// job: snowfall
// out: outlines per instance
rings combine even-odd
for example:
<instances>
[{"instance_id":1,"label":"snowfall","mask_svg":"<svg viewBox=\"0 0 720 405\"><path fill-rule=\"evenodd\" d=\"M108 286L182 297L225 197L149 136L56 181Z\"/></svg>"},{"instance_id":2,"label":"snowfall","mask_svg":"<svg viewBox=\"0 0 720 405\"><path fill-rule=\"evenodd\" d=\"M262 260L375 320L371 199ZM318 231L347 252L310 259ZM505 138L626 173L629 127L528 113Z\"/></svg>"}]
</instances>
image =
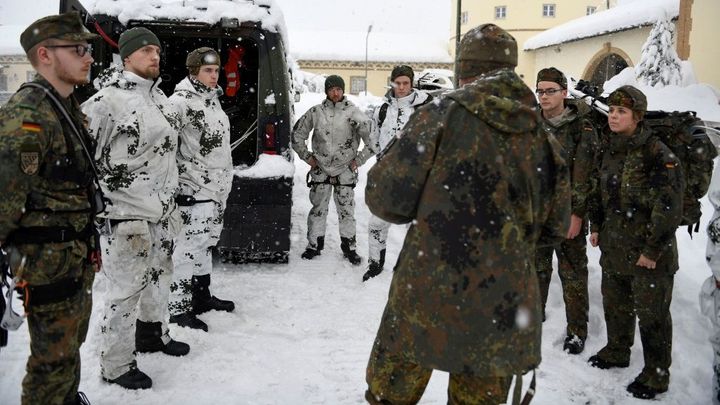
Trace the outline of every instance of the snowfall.
<instances>
[{"instance_id":1,"label":"snowfall","mask_svg":"<svg viewBox=\"0 0 720 405\"><path fill-rule=\"evenodd\" d=\"M209 324L209 333L170 325L172 337L191 344L190 354L179 358L158 354L138 354L138 367L153 378L153 389L130 391L101 381L99 361L100 343L99 325L106 287L103 274L98 275L93 290L94 304L89 334L82 348L82 379L80 387L93 404L364 404L365 368L386 301L395 263L407 229L404 225L391 227L388 239L386 271L365 283L361 281L367 265L353 266L342 258L339 245L338 222L333 207L328 218L326 247L322 255L311 261L299 259L306 243L306 219L310 206L305 178L309 166L295 156L294 163L280 169L294 179L290 260L288 264L252 264L234 265L215 261L211 291L220 298L235 300L237 307L233 313L210 312L199 317ZM624 390L643 367L641 342L636 335L629 368L617 370L601 370L590 367L586 360L606 343L600 284L599 249L588 246L590 305L589 336L584 353L572 356L562 351L566 325L559 277L554 273L548 302L547 319L543 325L542 362L537 370L537 393L533 404L647 404L633 397ZM671 308L674 328L670 391L657 397L655 404L710 404L713 353L709 341L710 325L699 312L698 295L702 282L711 274L705 262L706 235L704 231L713 209L704 197L700 232L690 237L684 228L677 231L681 267L676 275ZM661 89L639 87L648 94L650 109L694 110L705 120L720 122L717 89L693 82L692 67L683 64L683 87L672 86ZM20 404L21 384L29 351L29 337L26 325L11 333L9 345L0 350L0 404ZM358 249L367 258L369 210L364 202L364 187L373 158L360 168L359 185L355 188ZM435 371L420 404L446 404L447 373ZM295 106L297 118L324 98L323 94L305 92ZM604 85L607 92L623 84L636 84L631 70L626 70ZM369 96L349 98L364 109L377 104L381 98ZM257 176L267 175L267 156L259 164L263 169L249 169Z\"/></svg>"}]
</instances>

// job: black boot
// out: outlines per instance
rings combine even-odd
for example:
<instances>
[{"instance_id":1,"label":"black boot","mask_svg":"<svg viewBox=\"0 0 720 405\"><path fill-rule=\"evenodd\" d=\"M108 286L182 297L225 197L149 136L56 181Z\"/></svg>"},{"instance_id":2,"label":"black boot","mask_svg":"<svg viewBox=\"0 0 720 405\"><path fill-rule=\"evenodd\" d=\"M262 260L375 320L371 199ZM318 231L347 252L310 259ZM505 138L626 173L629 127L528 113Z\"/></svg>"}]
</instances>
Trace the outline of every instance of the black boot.
<instances>
[{"instance_id":1,"label":"black boot","mask_svg":"<svg viewBox=\"0 0 720 405\"><path fill-rule=\"evenodd\" d=\"M380 257L379 261L369 260L369 267L367 272L363 276L363 282L378 275L383 271L384 267L385 255L386 251L384 248L380 253Z\"/></svg>"},{"instance_id":2,"label":"black boot","mask_svg":"<svg viewBox=\"0 0 720 405\"><path fill-rule=\"evenodd\" d=\"M111 380L103 377L103 380L110 383L119 385L124 388L133 390L142 389L148 389L152 387L152 381L150 377L135 367L131 367L129 371L117 378Z\"/></svg>"},{"instance_id":3,"label":"black boot","mask_svg":"<svg viewBox=\"0 0 720 405\"><path fill-rule=\"evenodd\" d=\"M175 323L182 327L187 327L193 329L199 329L208 332L208 327L206 323L196 317L194 313L190 312L186 312L176 315L170 315L170 323Z\"/></svg>"},{"instance_id":4,"label":"black boot","mask_svg":"<svg viewBox=\"0 0 720 405\"><path fill-rule=\"evenodd\" d=\"M71 404L76 405L91 405L91 404L86 395L82 392L78 391L74 400Z\"/></svg>"},{"instance_id":5,"label":"black boot","mask_svg":"<svg viewBox=\"0 0 720 405\"><path fill-rule=\"evenodd\" d=\"M341 237L341 248L343 255L351 264L355 265L359 265L362 261L361 257L357 254L355 250L350 248L350 246L355 244L355 237L349 238L345 238Z\"/></svg>"},{"instance_id":6,"label":"black boot","mask_svg":"<svg viewBox=\"0 0 720 405\"><path fill-rule=\"evenodd\" d=\"M137 320L135 338L137 352L144 353L162 352L168 355L175 356L183 356L189 353L189 346L185 343L176 341L171 339L166 345L161 339L162 331L162 326L161 322L146 322Z\"/></svg>"},{"instance_id":7,"label":"black boot","mask_svg":"<svg viewBox=\"0 0 720 405\"><path fill-rule=\"evenodd\" d=\"M585 338L572 334L566 336L564 341L563 350L571 354L580 354L584 349Z\"/></svg>"},{"instance_id":8,"label":"black boot","mask_svg":"<svg viewBox=\"0 0 720 405\"><path fill-rule=\"evenodd\" d=\"M664 389L651 387L642 383L636 380L629 384L626 391L630 392L635 398L644 399L654 399L657 394L666 392L667 388Z\"/></svg>"},{"instance_id":9,"label":"black boot","mask_svg":"<svg viewBox=\"0 0 720 405\"><path fill-rule=\"evenodd\" d=\"M592 367L603 369L618 368L625 368L629 366L629 361L625 362L615 362L606 360L602 358L597 354L595 354L588 359L588 361Z\"/></svg>"},{"instance_id":10,"label":"black boot","mask_svg":"<svg viewBox=\"0 0 720 405\"><path fill-rule=\"evenodd\" d=\"M192 277L192 305L194 314L201 314L213 310L231 312L235 309L235 304L229 300L223 300L211 295L209 291L210 281L210 274Z\"/></svg>"},{"instance_id":11,"label":"black boot","mask_svg":"<svg viewBox=\"0 0 720 405\"><path fill-rule=\"evenodd\" d=\"M319 236L317 240L316 248L308 247L305 251L301 256L301 258L309 260L311 260L315 257L320 255L324 247L324 236Z\"/></svg>"}]
</instances>

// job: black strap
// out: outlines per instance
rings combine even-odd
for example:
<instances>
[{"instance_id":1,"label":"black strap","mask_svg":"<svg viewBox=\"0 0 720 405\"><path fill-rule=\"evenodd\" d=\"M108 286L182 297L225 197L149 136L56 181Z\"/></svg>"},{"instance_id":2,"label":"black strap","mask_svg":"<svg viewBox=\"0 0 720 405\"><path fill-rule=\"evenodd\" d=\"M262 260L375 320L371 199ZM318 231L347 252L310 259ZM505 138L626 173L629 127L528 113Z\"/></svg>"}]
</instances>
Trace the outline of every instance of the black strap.
<instances>
[{"instance_id":1,"label":"black strap","mask_svg":"<svg viewBox=\"0 0 720 405\"><path fill-rule=\"evenodd\" d=\"M81 290L83 283L82 278L67 278L50 284L35 286L30 285L26 286L22 292L25 296L26 306L31 307L39 305L46 305L61 302L69 299L73 297Z\"/></svg>"},{"instance_id":2,"label":"black strap","mask_svg":"<svg viewBox=\"0 0 720 405\"><path fill-rule=\"evenodd\" d=\"M389 104L387 103L383 103L379 110L378 123L376 127L381 128L386 117L387 112Z\"/></svg>"},{"instance_id":3,"label":"black strap","mask_svg":"<svg viewBox=\"0 0 720 405\"><path fill-rule=\"evenodd\" d=\"M211 199L199 200L195 199L195 197L191 195L178 195L175 197L175 201L178 206L188 207L197 204L213 202L213 200Z\"/></svg>"},{"instance_id":4,"label":"black strap","mask_svg":"<svg viewBox=\"0 0 720 405\"><path fill-rule=\"evenodd\" d=\"M37 82L28 82L19 87L21 90L25 88L32 87L43 90L48 97L53 103L54 109L60 113L67 122L83 150L94 175L93 178L95 185L94 195L89 197L93 199L90 202L98 213L105 210L105 202L102 196L102 189L100 186L100 179L93 155L88 148L82 135L62 103L55 95L52 91L43 85Z\"/></svg>"},{"instance_id":5,"label":"black strap","mask_svg":"<svg viewBox=\"0 0 720 405\"><path fill-rule=\"evenodd\" d=\"M356 183L348 184L343 184L339 183L338 176L330 176L325 180L320 182L316 181L312 181L311 172L308 172L306 176L306 182L308 187L311 187L317 185L323 184L327 184L335 186L341 186L355 188Z\"/></svg>"},{"instance_id":6,"label":"black strap","mask_svg":"<svg viewBox=\"0 0 720 405\"><path fill-rule=\"evenodd\" d=\"M82 230L78 231L71 227L44 227L36 226L19 228L11 232L7 239L6 244L11 245L38 244L55 243L62 243L77 240L87 240L94 235L94 228L92 224L87 224Z\"/></svg>"}]
</instances>

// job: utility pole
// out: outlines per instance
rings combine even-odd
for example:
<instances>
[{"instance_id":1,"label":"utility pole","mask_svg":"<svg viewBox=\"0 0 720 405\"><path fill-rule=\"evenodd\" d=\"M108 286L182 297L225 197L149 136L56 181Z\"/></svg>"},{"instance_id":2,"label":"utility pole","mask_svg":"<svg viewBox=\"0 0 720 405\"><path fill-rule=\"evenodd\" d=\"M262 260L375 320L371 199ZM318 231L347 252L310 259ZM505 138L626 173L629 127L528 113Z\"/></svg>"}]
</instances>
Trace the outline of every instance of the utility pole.
<instances>
[{"instance_id":1,"label":"utility pole","mask_svg":"<svg viewBox=\"0 0 720 405\"><path fill-rule=\"evenodd\" d=\"M368 93L368 45L369 35L372 29L373 25L371 23L368 27L368 28L366 36L365 63L365 87L364 91L366 96Z\"/></svg>"},{"instance_id":2,"label":"utility pole","mask_svg":"<svg viewBox=\"0 0 720 405\"><path fill-rule=\"evenodd\" d=\"M462 5L462 0L457 0L456 26L456 30L455 53L455 57L456 61L459 53L460 42L461 38L461 27ZM459 80L455 74L454 80L454 84L457 89Z\"/></svg>"}]
</instances>

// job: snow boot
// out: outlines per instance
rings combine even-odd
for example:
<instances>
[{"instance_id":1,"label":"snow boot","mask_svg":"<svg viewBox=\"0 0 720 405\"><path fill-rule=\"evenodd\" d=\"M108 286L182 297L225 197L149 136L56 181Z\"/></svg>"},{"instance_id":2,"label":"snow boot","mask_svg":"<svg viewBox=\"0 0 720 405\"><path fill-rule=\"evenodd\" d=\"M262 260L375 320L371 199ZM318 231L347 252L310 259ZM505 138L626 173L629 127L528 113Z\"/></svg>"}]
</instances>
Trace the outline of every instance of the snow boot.
<instances>
[{"instance_id":1,"label":"snow boot","mask_svg":"<svg viewBox=\"0 0 720 405\"><path fill-rule=\"evenodd\" d=\"M209 291L210 281L211 283L210 274L192 277L192 303L193 313L196 315L204 313L213 310L231 312L235 310L235 303L229 300L223 300L211 295Z\"/></svg>"},{"instance_id":2,"label":"snow boot","mask_svg":"<svg viewBox=\"0 0 720 405\"><path fill-rule=\"evenodd\" d=\"M355 265L359 265L362 261L361 257L357 254L355 249L351 249L350 246L355 244L355 237L349 238L345 238L341 237L341 248L343 255L351 264Z\"/></svg>"},{"instance_id":3,"label":"snow boot","mask_svg":"<svg viewBox=\"0 0 720 405\"><path fill-rule=\"evenodd\" d=\"M176 315L170 315L170 323L174 323L181 327L187 327L193 329L199 329L208 332L208 327L206 323L196 317L194 313L190 312L187 312Z\"/></svg>"},{"instance_id":4,"label":"snow boot","mask_svg":"<svg viewBox=\"0 0 720 405\"><path fill-rule=\"evenodd\" d=\"M595 354L588 359L588 361L592 367L603 369L618 368L625 368L629 366L629 361L623 362L615 362L606 360L602 358L597 354Z\"/></svg>"},{"instance_id":5,"label":"snow boot","mask_svg":"<svg viewBox=\"0 0 720 405\"><path fill-rule=\"evenodd\" d=\"M580 354L584 350L585 338L572 334L566 336L564 341L563 350L571 354Z\"/></svg>"},{"instance_id":6,"label":"snow boot","mask_svg":"<svg viewBox=\"0 0 720 405\"><path fill-rule=\"evenodd\" d=\"M148 389L152 387L152 381L150 377L135 367L131 367L130 370L119 377L111 380L103 377L104 381L121 386L121 387L132 390L143 389Z\"/></svg>"},{"instance_id":7,"label":"snow boot","mask_svg":"<svg viewBox=\"0 0 720 405\"><path fill-rule=\"evenodd\" d=\"M301 258L309 260L311 260L315 257L320 255L324 247L324 236L321 236L317 238L317 243L316 248L308 247L305 251L301 256Z\"/></svg>"},{"instance_id":8,"label":"snow boot","mask_svg":"<svg viewBox=\"0 0 720 405\"><path fill-rule=\"evenodd\" d=\"M162 326L161 322L146 322L137 320L135 338L136 352L145 353L161 352L173 356L183 356L189 353L189 345L185 343L176 341L172 339L166 344L161 340L162 330Z\"/></svg>"},{"instance_id":9,"label":"snow boot","mask_svg":"<svg viewBox=\"0 0 720 405\"><path fill-rule=\"evenodd\" d=\"M369 267L367 272L363 276L363 282L368 280L378 275L382 272L384 268L385 256L386 250L382 249L380 252L380 257L379 262L371 259L369 261Z\"/></svg>"},{"instance_id":10,"label":"snow boot","mask_svg":"<svg viewBox=\"0 0 720 405\"><path fill-rule=\"evenodd\" d=\"M628 385L627 390L629 392L636 398L643 399L654 399L657 394L666 392L667 388L664 389L651 387L642 383L636 379L635 381Z\"/></svg>"}]
</instances>

